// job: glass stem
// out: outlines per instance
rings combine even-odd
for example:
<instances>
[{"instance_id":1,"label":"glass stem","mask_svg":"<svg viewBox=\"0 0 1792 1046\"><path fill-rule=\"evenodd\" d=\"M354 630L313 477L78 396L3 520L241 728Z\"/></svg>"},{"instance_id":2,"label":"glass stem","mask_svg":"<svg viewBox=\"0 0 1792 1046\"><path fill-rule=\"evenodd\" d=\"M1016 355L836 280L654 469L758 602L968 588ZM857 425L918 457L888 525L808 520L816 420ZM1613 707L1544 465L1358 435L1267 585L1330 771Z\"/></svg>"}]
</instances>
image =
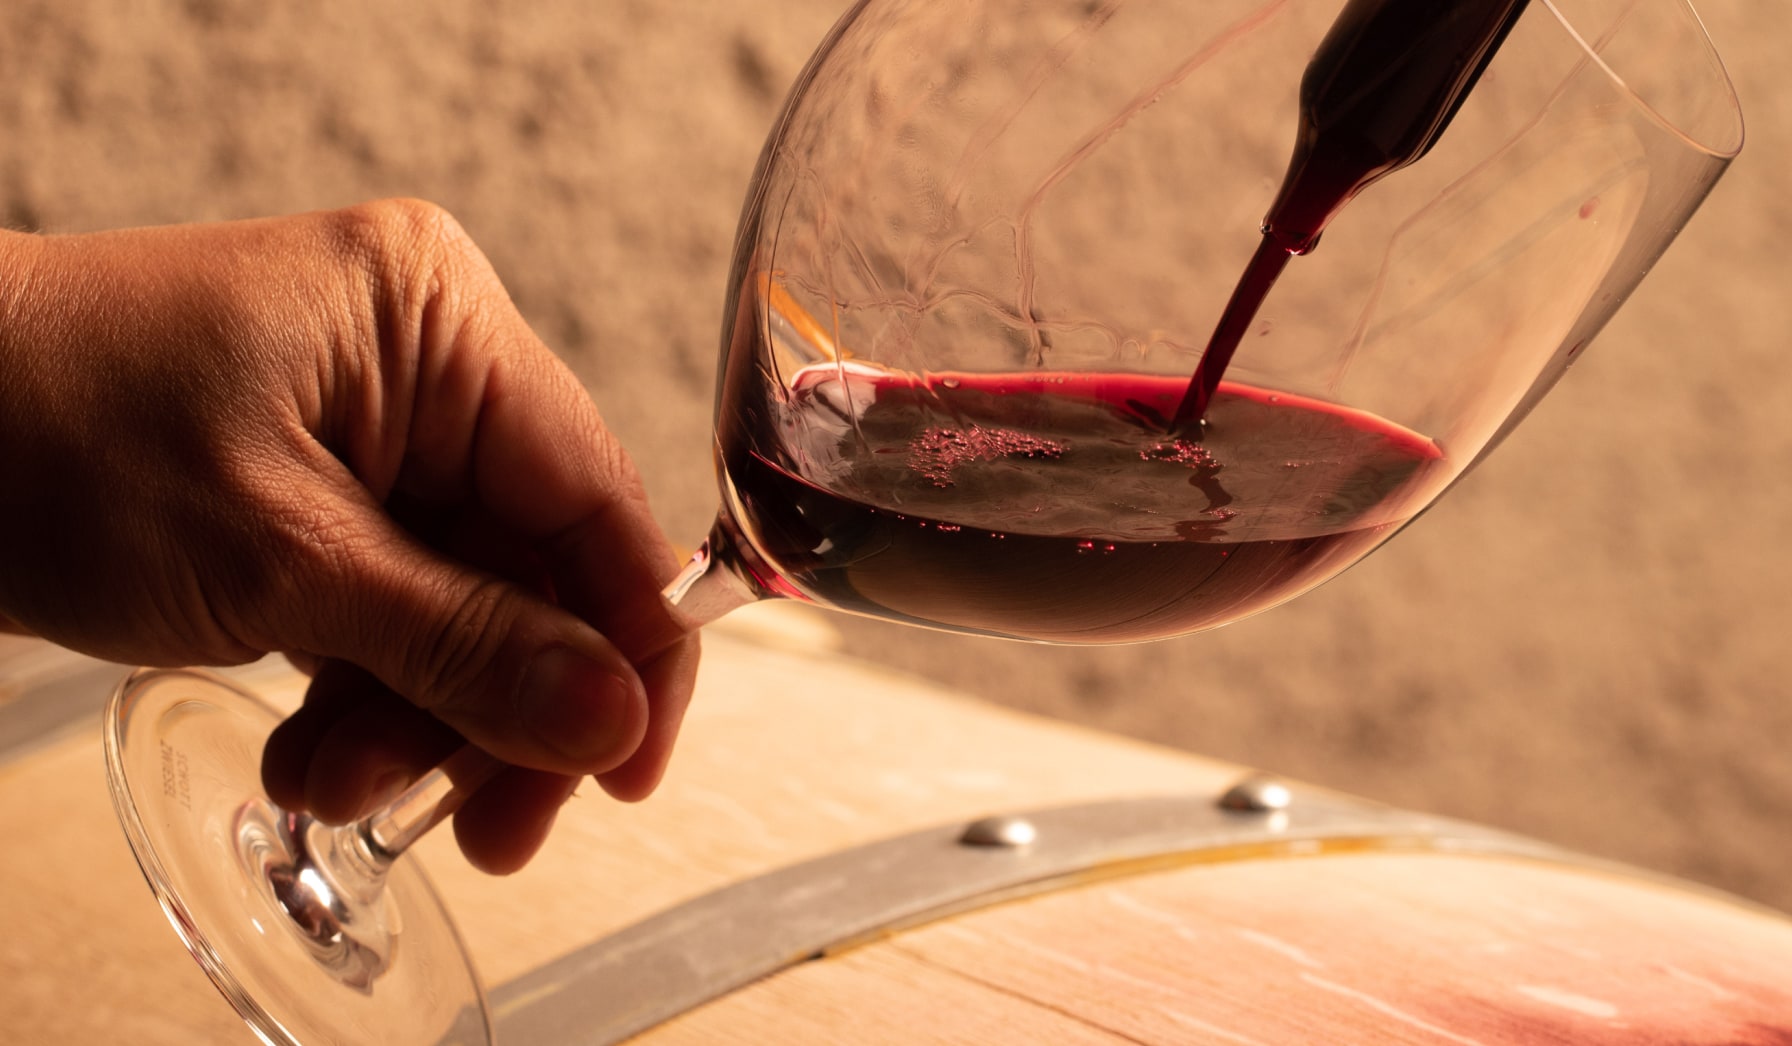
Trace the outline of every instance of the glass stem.
<instances>
[{"instance_id":1,"label":"glass stem","mask_svg":"<svg viewBox=\"0 0 1792 1046\"><path fill-rule=\"evenodd\" d=\"M437 824L453 814L471 794L493 778L506 765L475 746L468 744L421 778L387 805L345 830L353 832L376 873L382 871ZM662 593L688 631L693 631L740 607L755 601L762 595L739 576L729 563L729 541L720 524Z\"/></svg>"},{"instance_id":2,"label":"glass stem","mask_svg":"<svg viewBox=\"0 0 1792 1046\"><path fill-rule=\"evenodd\" d=\"M733 544L719 521L708 539L700 546L677 576L663 589L662 594L689 631L694 631L732 611L762 598L764 593L743 579L736 570L730 551Z\"/></svg>"},{"instance_id":3,"label":"glass stem","mask_svg":"<svg viewBox=\"0 0 1792 1046\"><path fill-rule=\"evenodd\" d=\"M473 745L466 745L441 764L427 773L390 803L353 826L375 861L388 865L437 824L453 814L473 792L492 779L505 764Z\"/></svg>"}]
</instances>

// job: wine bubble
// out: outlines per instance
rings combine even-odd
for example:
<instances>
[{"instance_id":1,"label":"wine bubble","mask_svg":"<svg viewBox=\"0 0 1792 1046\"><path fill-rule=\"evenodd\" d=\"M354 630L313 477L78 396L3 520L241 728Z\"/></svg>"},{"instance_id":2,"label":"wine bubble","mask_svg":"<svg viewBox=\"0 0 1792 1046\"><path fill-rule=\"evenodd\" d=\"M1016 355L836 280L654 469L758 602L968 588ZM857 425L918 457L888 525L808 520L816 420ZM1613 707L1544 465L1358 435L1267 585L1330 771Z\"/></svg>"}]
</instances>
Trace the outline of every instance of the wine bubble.
<instances>
[{"instance_id":1,"label":"wine bubble","mask_svg":"<svg viewBox=\"0 0 1792 1046\"><path fill-rule=\"evenodd\" d=\"M998 461L1005 458L1029 460L1053 460L1063 457L1065 446L1055 441L1015 430L990 428L973 424L958 428L930 427L913 438L908 449L910 467L938 488L952 487L954 474L960 466L971 463Z\"/></svg>"}]
</instances>

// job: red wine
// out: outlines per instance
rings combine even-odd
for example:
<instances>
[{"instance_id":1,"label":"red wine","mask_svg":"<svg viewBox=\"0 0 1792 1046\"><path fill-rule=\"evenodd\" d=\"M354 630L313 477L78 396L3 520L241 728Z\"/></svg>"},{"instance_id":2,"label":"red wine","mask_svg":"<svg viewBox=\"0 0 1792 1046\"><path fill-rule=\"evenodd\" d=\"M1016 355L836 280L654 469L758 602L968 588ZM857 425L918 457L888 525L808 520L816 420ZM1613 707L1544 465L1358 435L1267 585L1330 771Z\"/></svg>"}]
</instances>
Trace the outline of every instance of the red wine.
<instances>
[{"instance_id":1,"label":"red wine","mask_svg":"<svg viewBox=\"0 0 1792 1046\"><path fill-rule=\"evenodd\" d=\"M1350 0L1314 54L1300 85L1297 141L1283 184L1262 225L1263 239L1235 289L1170 421L1174 432L1202 419L1238 346L1290 257L1310 252L1333 217L1364 188L1421 158L1441 136L1529 0Z\"/></svg>"},{"instance_id":2,"label":"red wine","mask_svg":"<svg viewBox=\"0 0 1792 1046\"><path fill-rule=\"evenodd\" d=\"M1426 438L1364 412L1233 383L1220 386L1200 442L1165 436L1162 420L1183 389L1181 377L1056 373L907 375L852 363L814 365L795 374L781 403L756 400L767 413L725 393L719 437L731 509L749 566L768 587L847 609L966 631L1063 642L1134 641L1181 634L1224 623L1276 604L1327 579L1365 554L1419 510L1445 478L1440 448Z\"/></svg>"}]
</instances>

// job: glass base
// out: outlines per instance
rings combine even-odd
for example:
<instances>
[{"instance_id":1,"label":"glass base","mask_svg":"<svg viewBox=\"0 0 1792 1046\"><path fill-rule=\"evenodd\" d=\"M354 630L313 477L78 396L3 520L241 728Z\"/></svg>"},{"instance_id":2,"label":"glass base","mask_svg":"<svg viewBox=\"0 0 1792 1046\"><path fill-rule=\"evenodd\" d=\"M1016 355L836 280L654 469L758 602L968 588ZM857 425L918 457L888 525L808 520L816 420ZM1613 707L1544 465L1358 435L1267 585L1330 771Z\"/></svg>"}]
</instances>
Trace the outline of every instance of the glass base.
<instances>
[{"instance_id":1,"label":"glass base","mask_svg":"<svg viewBox=\"0 0 1792 1046\"><path fill-rule=\"evenodd\" d=\"M189 670L140 670L115 693L107 718L106 751L114 804L139 865L175 930L218 989L264 1041L275 1044L345 1042L490 1044L492 1035L483 991L449 915L413 856L381 867L353 827L335 828L281 811L260 793L260 749L279 715L255 695L211 674Z\"/></svg>"}]
</instances>

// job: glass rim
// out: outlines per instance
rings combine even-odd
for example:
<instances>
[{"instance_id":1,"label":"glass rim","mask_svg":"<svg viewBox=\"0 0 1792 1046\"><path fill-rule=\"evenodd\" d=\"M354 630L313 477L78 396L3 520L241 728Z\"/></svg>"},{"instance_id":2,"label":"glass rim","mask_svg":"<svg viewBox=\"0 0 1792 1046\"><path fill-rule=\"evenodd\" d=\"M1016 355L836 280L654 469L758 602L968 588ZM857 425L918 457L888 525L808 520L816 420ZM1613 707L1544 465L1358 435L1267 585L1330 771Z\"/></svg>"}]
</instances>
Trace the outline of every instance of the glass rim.
<instances>
[{"instance_id":1,"label":"glass rim","mask_svg":"<svg viewBox=\"0 0 1792 1046\"><path fill-rule=\"evenodd\" d=\"M1661 0L1678 8L1689 18L1718 89L1722 93L1721 106L1727 117L1723 129L1706 135L1696 135L1653 105L1634 89L1628 81L1602 57L1558 5L1557 0L1540 0L1544 7L1581 50L1630 101L1656 124L1691 148L1718 160L1727 161L1736 157L1742 149L1746 134L1740 102L1730 75L1701 17L1690 0Z\"/></svg>"}]
</instances>

